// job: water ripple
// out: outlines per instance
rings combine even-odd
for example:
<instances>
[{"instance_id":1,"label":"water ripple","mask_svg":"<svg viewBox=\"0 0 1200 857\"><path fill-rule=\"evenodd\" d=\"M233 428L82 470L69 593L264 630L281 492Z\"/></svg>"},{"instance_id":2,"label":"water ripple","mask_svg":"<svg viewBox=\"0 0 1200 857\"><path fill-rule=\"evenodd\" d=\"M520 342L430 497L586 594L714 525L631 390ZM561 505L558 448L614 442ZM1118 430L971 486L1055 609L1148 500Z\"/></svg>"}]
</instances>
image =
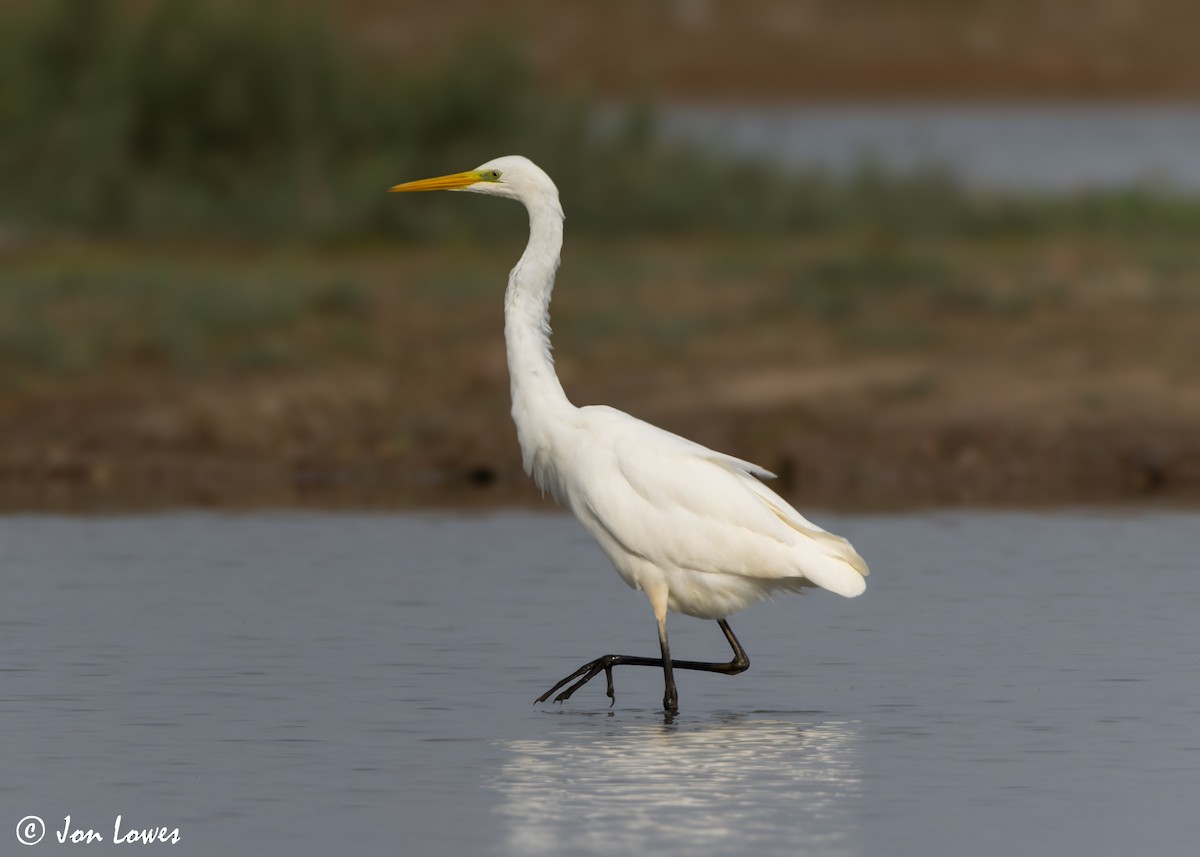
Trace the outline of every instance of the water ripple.
<instances>
[{"instance_id":1,"label":"water ripple","mask_svg":"<svg viewBox=\"0 0 1200 857\"><path fill-rule=\"evenodd\" d=\"M856 855L854 818L861 787L859 732L855 722L799 722L786 720L730 717L713 722L688 725L615 724L601 734L572 725L547 738L500 742L509 755L491 786L504 796L497 810L504 822L508 853L533 855L573 853L742 854L780 851L800 855Z\"/></svg>"}]
</instances>

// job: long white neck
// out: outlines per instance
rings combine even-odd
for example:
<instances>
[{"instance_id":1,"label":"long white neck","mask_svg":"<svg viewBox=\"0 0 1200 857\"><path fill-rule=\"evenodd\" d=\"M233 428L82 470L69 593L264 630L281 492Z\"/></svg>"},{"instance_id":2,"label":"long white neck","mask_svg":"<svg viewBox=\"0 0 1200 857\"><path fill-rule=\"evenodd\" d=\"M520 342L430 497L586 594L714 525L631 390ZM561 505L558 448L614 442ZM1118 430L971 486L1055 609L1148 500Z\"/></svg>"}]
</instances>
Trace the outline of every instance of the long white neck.
<instances>
[{"instance_id":1,"label":"long white neck","mask_svg":"<svg viewBox=\"0 0 1200 857\"><path fill-rule=\"evenodd\" d=\"M567 398L554 370L550 341L549 306L563 240L563 212L556 198L529 204L530 238L525 251L510 275L505 297L505 335L512 396L512 414L517 430L526 472L533 475L539 486L556 494L553 475L546 470L555 428L561 426L574 407Z\"/></svg>"}]
</instances>

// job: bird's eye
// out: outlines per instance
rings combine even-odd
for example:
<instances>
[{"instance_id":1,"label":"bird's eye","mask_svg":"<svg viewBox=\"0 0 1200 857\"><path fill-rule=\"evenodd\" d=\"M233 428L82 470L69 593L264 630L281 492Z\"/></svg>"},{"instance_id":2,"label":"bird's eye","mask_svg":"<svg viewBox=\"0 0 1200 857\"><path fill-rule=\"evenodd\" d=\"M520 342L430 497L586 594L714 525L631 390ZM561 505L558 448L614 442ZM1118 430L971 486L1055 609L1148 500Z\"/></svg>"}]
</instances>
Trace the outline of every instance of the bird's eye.
<instances>
[{"instance_id":1,"label":"bird's eye","mask_svg":"<svg viewBox=\"0 0 1200 857\"><path fill-rule=\"evenodd\" d=\"M501 175L500 171L496 170L491 170L489 174L492 180L498 180Z\"/></svg>"}]
</instances>

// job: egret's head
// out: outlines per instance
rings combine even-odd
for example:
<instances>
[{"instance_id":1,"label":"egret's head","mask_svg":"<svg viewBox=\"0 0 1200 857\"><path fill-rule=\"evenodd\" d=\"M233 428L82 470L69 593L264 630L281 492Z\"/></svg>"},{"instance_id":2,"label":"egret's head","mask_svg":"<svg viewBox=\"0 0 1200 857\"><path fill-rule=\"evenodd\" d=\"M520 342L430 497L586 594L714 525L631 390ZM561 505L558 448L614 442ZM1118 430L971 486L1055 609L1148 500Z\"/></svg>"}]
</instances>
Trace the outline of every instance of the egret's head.
<instances>
[{"instance_id":1,"label":"egret's head","mask_svg":"<svg viewBox=\"0 0 1200 857\"><path fill-rule=\"evenodd\" d=\"M503 156L484 163L474 170L400 184L390 188L391 192L402 192L444 190L460 190L520 200L528 205L537 201L552 200L557 203L557 188L547 174L531 161L521 156Z\"/></svg>"}]
</instances>

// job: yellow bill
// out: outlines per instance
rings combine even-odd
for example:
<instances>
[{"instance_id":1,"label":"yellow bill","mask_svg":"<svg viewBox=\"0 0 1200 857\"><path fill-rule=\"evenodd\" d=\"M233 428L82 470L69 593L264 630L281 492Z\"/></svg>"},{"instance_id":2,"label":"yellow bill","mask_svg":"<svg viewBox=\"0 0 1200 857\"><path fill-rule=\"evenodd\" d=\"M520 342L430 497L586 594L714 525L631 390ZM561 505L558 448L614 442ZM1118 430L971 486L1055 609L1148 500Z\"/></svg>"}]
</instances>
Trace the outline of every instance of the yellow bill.
<instances>
[{"instance_id":1,"label":"yellow bill","mask_svg":"<svg viewBox=\"0 0 1200 857\"><path fill-rule=\"evenodd\" d=\"M403 183L392 187L389 192L406 192L448 190L460 190L482 181L488 180L481 171L475 170Z\"/></svg>"}]
</instances>

